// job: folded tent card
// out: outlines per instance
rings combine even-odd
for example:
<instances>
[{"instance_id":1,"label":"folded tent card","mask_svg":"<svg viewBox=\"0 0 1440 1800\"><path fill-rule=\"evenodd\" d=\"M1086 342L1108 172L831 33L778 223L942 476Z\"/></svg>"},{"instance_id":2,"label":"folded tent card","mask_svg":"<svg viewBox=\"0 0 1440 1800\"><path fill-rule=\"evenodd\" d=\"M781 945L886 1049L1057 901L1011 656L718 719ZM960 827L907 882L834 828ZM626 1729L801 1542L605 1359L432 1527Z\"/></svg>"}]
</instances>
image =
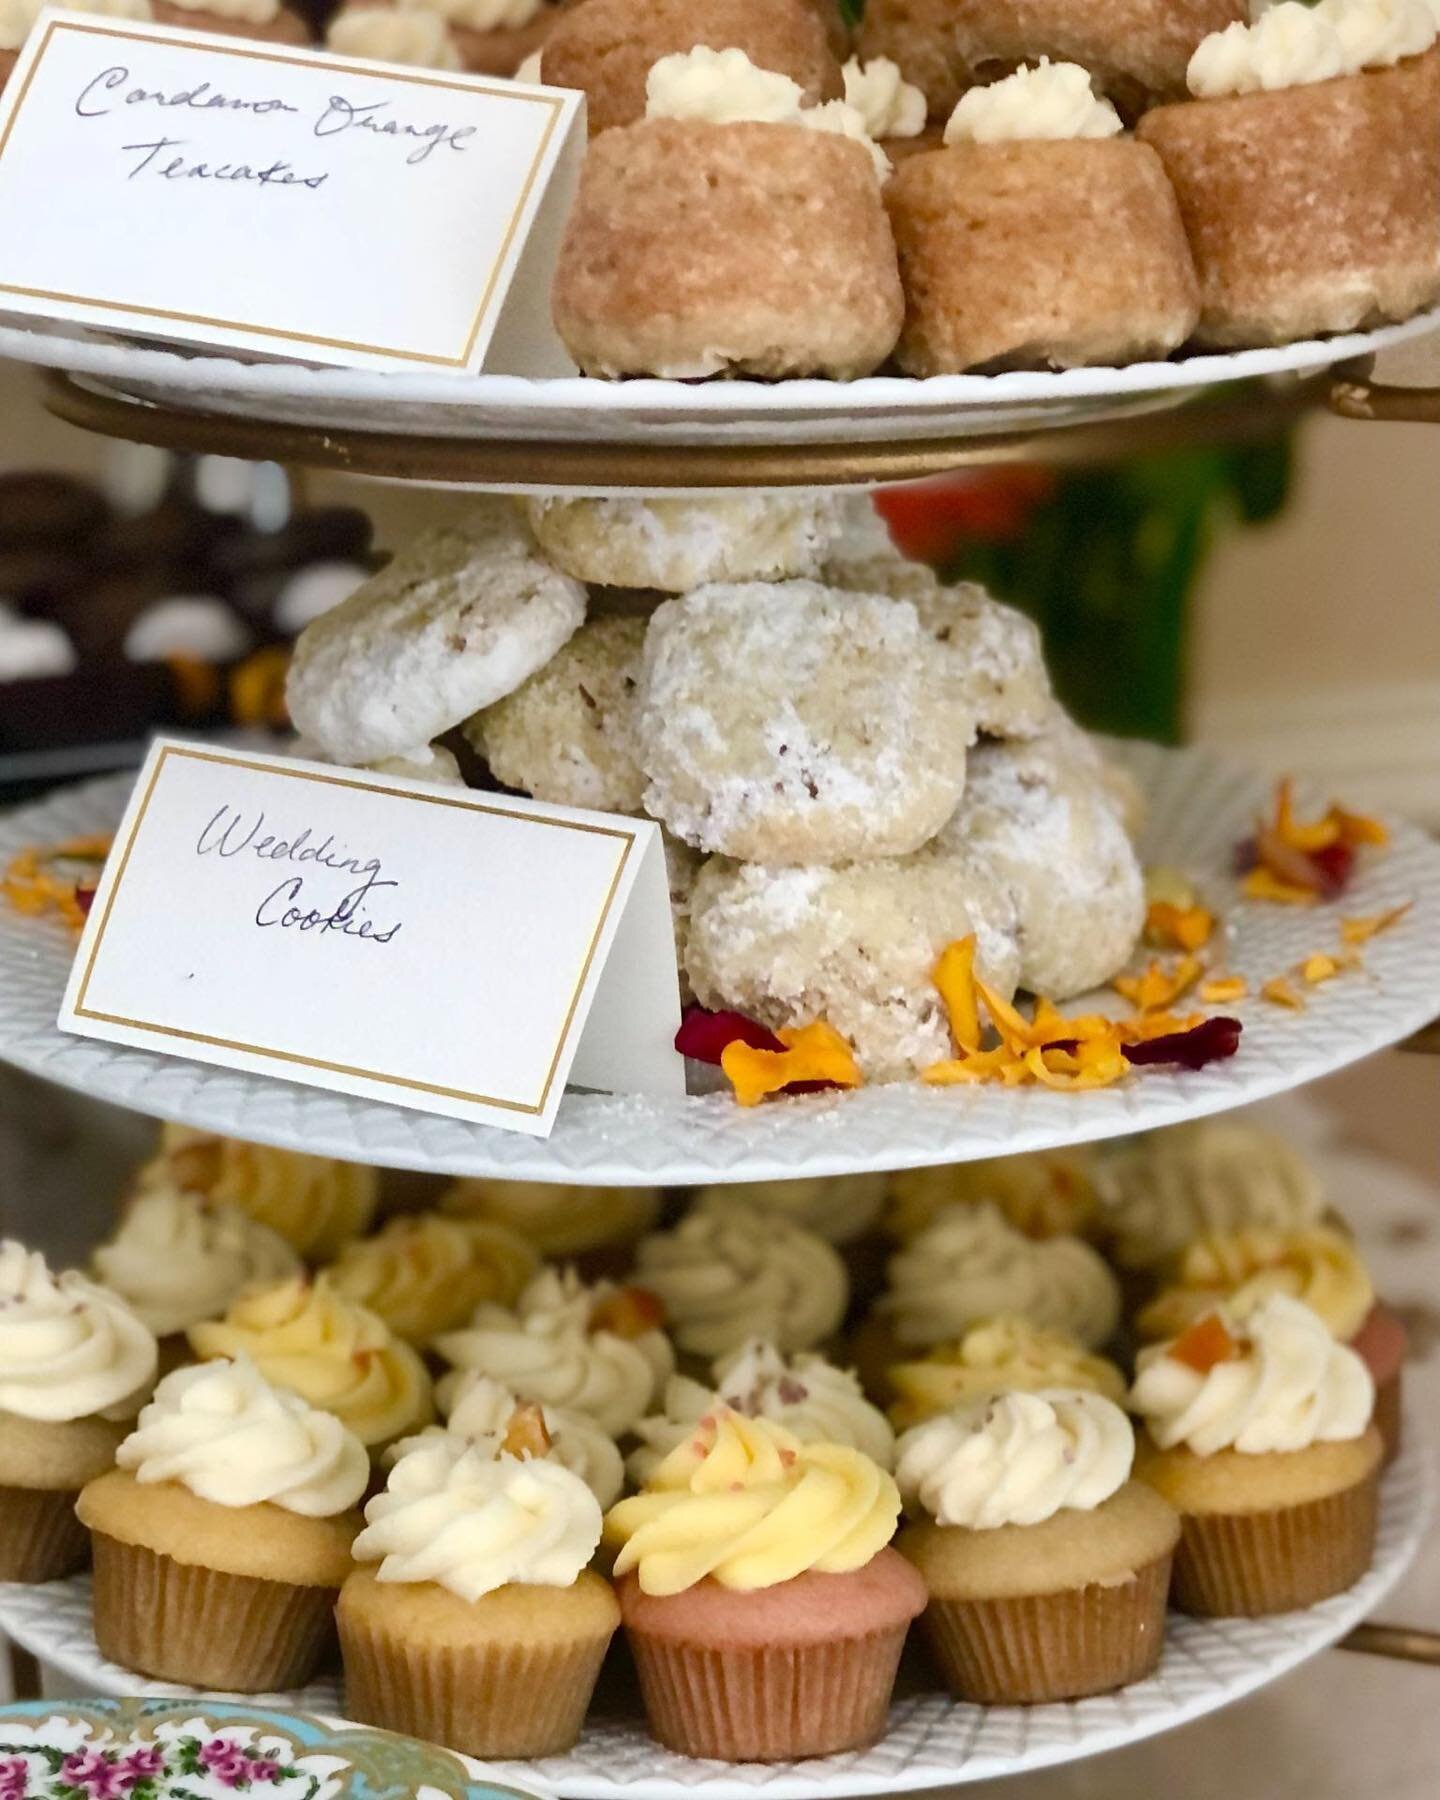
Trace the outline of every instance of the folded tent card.
<instances>
[{"instance_id":1,"label":"folded tent card","mask_svg":"<svg viewBox=\"0 0 1440 1800\"><path fill-rule=\"evenodd\" d=\"M584 146L584 96L491 78L394 65L144 23L46 9L30 32L0 102L0 311L247 354L384 370L566 374L575 368L550 325L549 285Z\"/></svg>"},{"instance_id":2,"label":"folded tent card","mask_svg":"<svg viewBox=\"0 0 1440 1800\"><path fill-rule=\"evenodd\" d=\"M612 1091L684 1095L684 1063L673 1047L680 1009L668 886L659 828L653 823L325 765L160 739L152 748L121 824L82 937L59 1016L62 1030L541 1136L548 1135L566 1082Z\"/></svg>"}]
</instances>

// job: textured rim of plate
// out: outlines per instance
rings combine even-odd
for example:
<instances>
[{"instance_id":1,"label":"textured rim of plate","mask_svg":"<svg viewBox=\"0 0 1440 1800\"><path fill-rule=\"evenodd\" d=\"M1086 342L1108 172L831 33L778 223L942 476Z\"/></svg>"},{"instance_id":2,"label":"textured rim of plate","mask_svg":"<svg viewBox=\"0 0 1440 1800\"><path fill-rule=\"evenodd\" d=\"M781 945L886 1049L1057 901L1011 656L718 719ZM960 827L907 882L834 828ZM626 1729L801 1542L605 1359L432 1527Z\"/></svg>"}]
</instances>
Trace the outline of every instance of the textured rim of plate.
<instances>
[{"instance_id":1,"label":"textured rim of plate","mask_svg":"<svg viewBox=\"0 0 1440 1800\"><path fill-rule=\"evenodd\" d=\"M138 381L155 394L213 404L217 394L291 400L373 402L483 410L510 424L543 422L547 415L585 415L597 426L583 435L599 438L606 418L654 424L711 423L766 417L841 421L875 412L901 421L969 408L1022 407L1180 391L1263 376L1318 370L1418 338L1440 325L1440 306L1399 324L1274 347L1211 353L1120 367L915 378L874 376L847 383L822 380L687 382L644 378L615 383L577 376L540 379L500 375L465 376L320 368L297 362L258 361L160 348L85 331L33 330L17 324L0 325L0 356L90 376L121 388ZM398 432L427 430L424 420L397 414L393 428Z\"/></svg>"},{"instance_id":2,"label":"textured rim of plate","mask_svg":"<svg viewBox=\"0 0 1440 1800\"><path fill-rule=\"evenodd\" d=\"M475 1762L475 1769L505 1782L585 1800L678 1800L691 1791L732 1800L760 1791L770 1800L822 1800L934 1788L1022 1773L1098 1754L1180 1726L1265 1687L1338 1640L1366 1617L1404 1575L1422 1540L1434 1501L1430 1449L1407 1417L1405 1450L1384 1477L1375 1561L1366 1576L1349 1591L1304 1611L1257 1619L1200 1620L1169 1614L1163 1658L1156 1675L1115 1694L1078 1702L1031 1707L982 1708L931 1694L902 1698L893 1706L888 1736L867 1750L799 1763L729 1765L683 1758L658 1746L638 1724L603 1721L587 1728L576 1751L534 1762ZM0 1628L40 1659L99 1694L216 1699L210 1691L148 1681L99 1657L89 1625L89 1578L81 1576L35 1587L0 1583ZM331 1677L288 1694L221 1698L331 1717L343 1713L338 1681Z\"/></svg>"},{"instance_id":3,"label":"textured rim of plate","mask_svg":"<svg viewBox=\"0 0 1440 1800\"><path fill-rule=\"evenodd\" d=\"M897 1169L1056 1146L1151 1129L1239 1106L1307 1083L1402 1039L1440 1014L1440 848L1414 827L1396 826L1390 850L1366 863L1342 905L1304 909L1230 902L1232 846L1270 796L1270 779L1229 766L1204 750L1116 743L1111 747L1139 777L1149 795L1151 816L1142 855L1185 868L1240 926L1232 945L1235 966L1258 981L1335 942L1339 912L1370 914L1409 899L1415 908L1401 926L1367 945L1365 969L1308 991L1306 1011L1296 1014L1254 998L1235 1007L1247 1026L1239 1056L1197 1072L1141 1071L1113 1090L1068 1095L1034 1088L933 1089L911 1082L738 1108L727 1093L663 1099L569 1092L547 1140L62 1033L54 1025L74 942L58 922L25 918L0 905L0 1059L97 1099L233 1136L396 1168L577 1183L682 1185ZM61 792L0 823L0 867L21 845L113 829L132 782L114 777Z\"/></svg>"}]
</instances>

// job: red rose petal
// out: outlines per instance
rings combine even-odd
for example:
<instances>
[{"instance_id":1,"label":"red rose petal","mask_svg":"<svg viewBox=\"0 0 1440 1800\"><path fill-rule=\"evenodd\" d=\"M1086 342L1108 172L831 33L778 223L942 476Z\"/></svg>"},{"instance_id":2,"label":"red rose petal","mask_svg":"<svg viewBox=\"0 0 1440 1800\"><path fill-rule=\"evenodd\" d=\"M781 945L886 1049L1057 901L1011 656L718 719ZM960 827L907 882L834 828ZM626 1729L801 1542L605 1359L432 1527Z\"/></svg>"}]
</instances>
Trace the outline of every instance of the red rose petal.
<instances>
[{"instance_id":1,"label":"red rose petal","mask_svg":"<svg viewBox=\"0 0 1440 1800\"><path fill-rule=\"evenodd\" d=\"M1186 1031L1168 1034L1135 1044L1122 1045L1123 1056L1133 1065L1178 1065L1196 1071L1212 1062L1233 1056L1238 1050L1243 1027L1240 1020L1226 1016L1215 1016Z\"/></svg>"},{"instance_id":2,"label":"red rose petal","mask_svg":"<svg viewBox=\"0 0 1440 1800\"><path fill-rule=\"evenodd\" d=\"M780 1040L764 1026L740 1013L726 1010L714 1011L695 1005L685 1009L674 1043L675 1049L683 1056L719 1067L724 1049L737 1039L755 1049L779 1052L785 1048Z\"/></svg>"},{"instance_id":3,"label":"red rose petal","mask_svg":"<svg viewBox=\"0 0 1440 1800\"><path fill-rule=\"evenodd\" d=\"M75 900L81 912L87 917L92 909L98 889L92 885L77 885L75 892Z\"/></svg>"},{"instance_id":4,"label":"red rose petal","mask_svg":"<svg viewBox=\"0 0 1440 1800\"><path fill-rule=\"evenodd\" d=\"M1354 868L1356 854L1354 846L1343 841L1339 841L1323 849L1311 853L1309 859L1319 875L1321 889L1327 898L1337 897L1347 887Z\"/></svg>"}]
</instances>

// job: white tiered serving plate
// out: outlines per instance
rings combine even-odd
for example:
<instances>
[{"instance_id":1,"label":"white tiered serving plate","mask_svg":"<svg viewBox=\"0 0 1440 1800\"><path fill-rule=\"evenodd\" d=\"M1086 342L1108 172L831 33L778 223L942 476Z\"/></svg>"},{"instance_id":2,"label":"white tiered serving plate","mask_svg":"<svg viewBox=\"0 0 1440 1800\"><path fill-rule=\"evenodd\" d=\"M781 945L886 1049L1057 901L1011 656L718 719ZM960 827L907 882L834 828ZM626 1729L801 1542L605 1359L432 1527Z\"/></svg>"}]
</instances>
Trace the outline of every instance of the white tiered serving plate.
<instances>
[{"instance_id":1,"label":"white tiered serving plate","mask_svg":"<svg viewBox=\"0 0 1440 1800\"><path fill-rule=\"evenodd\" d=\"M1162 1661L1155 1675L1119 1693L1074 1703L1021 1708L982 1708L928 1692L897 1698L886 1736L869 1750L781 1765L729 1765L680 1757L658 1746L636 1721L603 1718L589 1725L574 1752L531 1762L497 1762L478 1765L501 1782L587 1800L678 1800L695 1791L717 1800L740 1800L759 1792L768 1800L825 1800L935 1788L1023 1772L1099 1753L1174 1728L1270 1684L1331 1644L1364 1619L1405 1573L1423 1537L1433 1501L1431 1455L1408 1419L1409 1445L1384 1480L1376 1562L1350 1591L1305 1611L1262 1619L1200 1620L1170 1615ZM30 1587L0 1583L0 1626L17 1642L92 1693L215 1699L210 1692L146 1680L101 1658L91 1635L88 1577ZM242 1697L249 1703L323 1714L344 1713L338 1680L326 1677L290 1694Z\"/></svg>"},{"instance_id":2,"label":"white tiered serving plate","mask_svg":"<svg viewBox=\"0 0 1440 1800\"><path fill-rule=\"evenodd\" d=\"M22 917L0 904L0 1058L41 1077L141 1112L275 1145L399 1168L574 1183L673 1184L770 1179L936 1164L1104 1138L1224 1111L1308 1083L1407 1036L1440 1013L1440 848L1417 829L1397 824L1388 851L1368 856L1342 904L1302 908L1240 903L1231 869L1233 849L1271 799L1270 779L1229 766L1205 750L1116 743L1111 748L1132 768L1149 795L1150 821L1140 850L1145 863L1185 869L1228 923L1228 966L1258 983L1337 941L1338 914L1371 914L1411 900L1407 919L1366 946L1365 969L1306 992L1306 1009L1298 1014L1255 998L1224 1009L1244 1019L1240 1054L1199 1072L1139 1071L1114 1089L1072 1094L994 1086L937 1090L912 1082L775 1101L742 1110L726 1092L669 1099L567 1092L550 1139L544 1140L60 1033L54 1025L75 942L59 923ZM114 829L129 791L129 778L111 778L57 794L6 819L0 829L0 867L22 846Z\"/></svg>"},{"instance_id":3,"label":"white tiered serving plate","mask_svg":"<svg viewBox=\"0 0 1440 1800\"><path fill-rule=\"evenodd\" d=\"M1196 354L1125 367L913 378L871 377L847 383L820 380L684 382L643 378L615 383L580 377L541 379L352 371L273 361L250 361L129 341L80 328L0 326L0 356L77 374L102 390L182 410L339 431L626 445L681 443L777 445L967 437L1059 426L1178 403L1195 390L1262 377L1312 374L1423 336L1440 324L1439 308L1398 325L1265 349Z\"/></svg>"}]
</instances>

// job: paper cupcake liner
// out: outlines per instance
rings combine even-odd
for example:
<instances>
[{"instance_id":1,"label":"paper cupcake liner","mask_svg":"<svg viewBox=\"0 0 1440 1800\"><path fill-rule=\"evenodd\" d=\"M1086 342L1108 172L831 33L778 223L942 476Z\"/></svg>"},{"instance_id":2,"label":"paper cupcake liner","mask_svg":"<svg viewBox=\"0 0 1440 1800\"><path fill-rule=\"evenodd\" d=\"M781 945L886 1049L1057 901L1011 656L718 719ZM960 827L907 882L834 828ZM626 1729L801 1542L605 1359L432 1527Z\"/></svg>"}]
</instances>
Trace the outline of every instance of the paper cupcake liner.
<instances>
[{"instance_id":1,"label":"paper cupcake liner","mask_svg":"<svg viewBox=\"0 0 1440 1800\"><path fill-rule=\"evenodd\" d=\"M61 1578L82 1569L90 1557L88 1535L75 1515L76 1492L69 1491L0 1486L0 1580L32 1583Z\"/></svg>"},{"instance_id":2,"label":"paper cupcake liner","mask_svg":"<svg viewBox=\"0 0 1440 1800\"><path fill-rule=\"evenodd\" d=\"M1398 1457L1402 1444L1402 1373L1398 1372L1376 1385L1373 1421L1381 1436L1384 1448L1381 1468L1387 1467Z\"/></svg>"},{"instance_id":3,"label":"paper cupcake liner","mask_svg":"<svg viewBox=\"0 0 1440 1800\"><path fill-rule=\"evenodd\" d=\"M96 1641L102 1654L112 1661L155 1678L239 1692L275 1691L303 1685L313 1674L333 1636L334 1589L297 1586L180 1563L163 1554L95 1533L93 1606Z\"/></svg>"},{"instance_id":4,"label":"paper cupcake liner","mask_svg":"<svg viewBox=\"0 0 1440 1800\"><path fill-rule=\"evenodd\" d=\"M1181 1611L1206 1616L1259 1616L1307 1607L1350 1587L1368 1570L1373 1556L1378 1506L1378 1470L1361 1482L1332 1496L1298 1505L1242 1514L1183 1514L1182 1534L1175 1560L1172 1601Z\"/></svg>"},{"instance_id":5,"label":"paper cupcake liner","mask_svg":"<svg viewBox=\"0 0 1440 1800\"><path fill-rule=\"evenodd\" d=\"M1106 1692L1138 1681L1153 1671L1163 1649L1165 1612L1172 1560L1168 1554L1140 1567L1132 1580L1114 1585L1092 1584L1059 1593L980 1600L932 1598L924 1616L924 1632L950 1690L958 1697L986 1705L1053 1702Z\"/></svg>"},{"instance_id":6,"label":"paper cupcake liner","mask_svg":"<svg viewBox=\"0 0 1440 1800\"><path fill-rule=\"evenodd\" d=\"M347 1717L482 1758L529 1758L565 1752L578 1739L611 1634L542 1646L479 1642L464 1645L406 1642L375 1628L370 1621L341 1612L340 1631Z\"/></svg>"},{"instance_id":7,"label":"paper cupcake liner","mask_svg":"<svg viewBox=\"0 0 1440 1800\"><path fill-rule=\"evenodd\" d=\"M832 1643L733 1649L684 1644L627 1629L652 1734L664 1745L685 1755L731 1761L773 1761L828 1754L871 1744L884 1732L906 1626L902 1625Z\"/></svg>"}]
</instances>

